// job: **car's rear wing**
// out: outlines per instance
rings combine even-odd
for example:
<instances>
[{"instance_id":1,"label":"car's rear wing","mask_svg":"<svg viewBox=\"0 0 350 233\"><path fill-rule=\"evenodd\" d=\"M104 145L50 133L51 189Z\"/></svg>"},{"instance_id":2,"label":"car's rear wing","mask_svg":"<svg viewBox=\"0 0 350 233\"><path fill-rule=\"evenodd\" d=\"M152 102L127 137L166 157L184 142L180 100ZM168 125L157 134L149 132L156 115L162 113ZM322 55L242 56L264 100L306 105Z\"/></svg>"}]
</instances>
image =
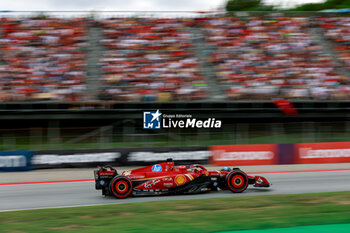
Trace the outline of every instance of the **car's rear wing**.
<instances>
[{"instance_id":1,"label":"car's rear wing","mask_svg":"<svg viewBox=\"0 0 350 233\"><path fill-rule=\"evenodd\" d=\"M104 166L102 167L98 167L98 170L94 170L95 188L98 189L102 189L102 188L107 186L108 187L110 180L114 178L114 177L118 175L117 170L113 168L110 166Z\"/></svg>"}]
</instances>

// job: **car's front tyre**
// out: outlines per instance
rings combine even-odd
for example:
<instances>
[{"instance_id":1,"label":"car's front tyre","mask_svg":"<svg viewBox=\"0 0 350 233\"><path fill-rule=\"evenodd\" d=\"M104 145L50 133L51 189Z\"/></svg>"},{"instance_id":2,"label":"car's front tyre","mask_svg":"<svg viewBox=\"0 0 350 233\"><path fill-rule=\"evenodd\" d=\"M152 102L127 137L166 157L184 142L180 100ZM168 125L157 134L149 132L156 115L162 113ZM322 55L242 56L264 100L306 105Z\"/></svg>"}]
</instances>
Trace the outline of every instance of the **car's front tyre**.
<instances>
[{"instance_id":1,"label":"car's front tyre","mask_svg":"<svg viewBox=\"0 0 350 233\"><path fill-rule=\"evenodd\" d=\"M240 170L233 170L235 171L231 171L226 177L226 183L228 187L231 191L235 193L239 193L244 191L247 189L248 185L248 178L247 174Z\"/></svg>"}]
</instances>

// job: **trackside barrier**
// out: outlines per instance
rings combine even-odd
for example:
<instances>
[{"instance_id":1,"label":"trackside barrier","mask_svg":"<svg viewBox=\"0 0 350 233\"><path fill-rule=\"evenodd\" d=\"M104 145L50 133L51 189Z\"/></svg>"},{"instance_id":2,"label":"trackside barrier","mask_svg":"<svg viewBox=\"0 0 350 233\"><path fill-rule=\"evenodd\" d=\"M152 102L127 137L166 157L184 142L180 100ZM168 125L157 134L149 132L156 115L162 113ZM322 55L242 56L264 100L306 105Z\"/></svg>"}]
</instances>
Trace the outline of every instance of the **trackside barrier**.
<instances>
[{"instance_id":1,"label":"trackside barrier","mask_svg":"<svg viewBox=\"0 0 350 233\"><path fill-rule=\"evenodd\" d=\"M172 157L177 164L191 164L195 163L202 164L209 164L220 166L264 165L283 164L327 163L341 163L350 162L350 142L330 142L328 143L307 143L291 144L227 145L218 145L207 147L175 147L153 148L126 148L104 149L61 150L31 151L8 151L0 152L0 171L24 171L32 169L51 168L78 167L92 167L109 164L115 166L136 166L147 165L163 161Z\"/></svg>"},{"instance_id":2,"label":"trackside barrier","mask_svg":"<svg viewBox=\"0 0 350 233\"><path fill-rule=\"evenodd\" d=\"M294 164L295 162L295 145L293 144L278 144L278 150L277 148L278 156L278 164Z\"/></svg>"},{"instance_id":3,"label":"trackside barrier","mask_svg":"<svg viewBox=\"0 0 350 233\"><path fill-rule=\"evenodd\" d=\"M46 168L90 167L94 167L98 165L129 166L138 165L146 165L164 161L168 158L173 158L173 160L180 164L189 164L193 163L208 164L211 153L208 149L208 147L203 147L195 146L193 147L173 147L151 148L126 148L104 149L93 149L71 150L55 150L35 151L32 160L32 164L35 169Z\"/></svg>"},{"instance_id":4,"label":"trackside barrier","mask_svg":"<svg viewBox=\"0 0 350 233\"><path fill-rule=\"evenodd\" d=\"M2 151L4 152L0 152L0 172L3 171L26 171L31 169L31 160L33 153L32 151Z\"/></svg>"},{"instance_id":5,"label":"trackside barrier","mask_svg":"<svg viewBox=\"0 0 350 233\"><path fill-rule=\"evenodd\" d=\"M209 148L212 153L211 162L212 165L222 166L247 165L258 165L281 164L298 164L321 163L343 163L350 162L350 142L330 142L326 143L310 143L288 144L264 144L256 145L252 144L248 145L222 145L210 146Z\"/></svg>"},{"instance_id":6,"label":"trackside barrier","mask_svg":"<svg viewBox=\"0 0 350 233\"><path fill-rule=\"evenodd\" d=\"M330 142L328 143L303 143L295 144L295 163L299 164L312 163L343 163L350 162L350 142Z\"/></svg>"},{"instance_id":7,"label":"trackside barrier","mask_svg":"<svg viewBox=\"0 0 350 233\"><path fill-rule=\"evenodd\" d=\"M211 159L213 165L222 166L228 166L235 165L239 166L244 165L267 165L276 164L278 161L278 156L277 149L278 145L274 144L262 144L258 145L223 145L211 146L209 147L212 152L212 161Z\"/></svg>"}]
</instances>

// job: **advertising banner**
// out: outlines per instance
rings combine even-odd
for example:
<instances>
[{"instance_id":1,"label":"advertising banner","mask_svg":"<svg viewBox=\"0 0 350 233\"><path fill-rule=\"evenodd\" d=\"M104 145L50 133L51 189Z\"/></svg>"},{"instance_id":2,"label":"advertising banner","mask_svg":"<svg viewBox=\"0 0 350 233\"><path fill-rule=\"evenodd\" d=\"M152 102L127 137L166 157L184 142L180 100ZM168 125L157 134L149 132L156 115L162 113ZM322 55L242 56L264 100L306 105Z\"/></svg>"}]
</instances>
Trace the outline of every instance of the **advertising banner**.
<instances>
[{"instance_id":1,"label":"advertising banner","mask_svg":"<svg viewBox=\"0 0 350 233\"><path fill-rule=\"evenodd\" d=\"M295 144L295 163L299 164L318 163L343 163L350 162L350 142L329 142L327 143L303 143Z\"/></svg>"},{"instance_id":2,"label":"advertising banner","mask_svg":"<svg viewBox=\"0 0 350 233\"><path fill-rule=\"evenodd\" d=\"M122 160L123 150L121 149L79 149L75 150L51 150L35 151L31 161L34 168L69 168L90 167L94 167L98 165L118 165L122 164Z\"/></svg>"},{"instance_id":3,"label":"advertising banner","mask_svg":"<svg viewBox=\"0 0 350 233\"><path fill-rule=\"evenodd\" d=\"M31 151L2 151L4 152L0 152L0 172L3 171L26 171L31 169L31 163L30 163L33 152Z\"/></svg>"},{"instance_id":4,"label":"advertising banner","mask_svg":"<svg viewBox=\"0 0 350 233\"><path fill-rule=\"evenodd\" d=\"M86 167L94 167L98 165L111 165L116 166L137 165L145 165L165 161L169 158L171 158L176 162L183 164L197 163L208 164L211 154L207 147L163 147L161 148L127 148L105 149L93 149L71 150L57 150L35 151L32 160L33 167L38 169L43 168L63 168Z\"/></svg>"},{"instance_id":5,"label":"advertising banner","mask_svg":"<svg viewBox=\"0 0 350 233\"><path fill-rule=\"evenodd\" d=\"M128 153L126 157L126 161L127 165L145 165L163 161L167 160L168 158L172 158L176 162L180 164L190 164L194 163L201 164L208 164L212 153L208 149L208 147L192 146L194 147L174 147L152 148L136 148L128 149Z\"/></svg>"},{"instance_id":6,"label":"advertising banner","mask_svg":"<svg viewBox=\"0 0 350 233\"><path fill-rule=\"evenodd\" d=\"M161 162L171 158L178 164L206 164L211 163L212 165L223 166L262 165L305 163L335 163L350 162L350 142L334 142L330 143L310 143L288 144L226 145L218 145L207 147L194 146L192 147L172 147L150 148L126 148L104 149L61 150L32 151L0 152L0 171L9 171L26 170L30 169L30 160L34 169L46 168L81 167L94 167L98 165L127 166L141 166Z\"/></svg>"},{"instance_id":7,"label":"advertising banner","mask_svg":"<svg viewBox=\"0 0 350 233\"><path fill-rule=\"evenodd\" d=\"M224 145L210 146L210 150L212 153L212 161L211 161L213 165L222 166L259 165L265 165L276 164L278 160L277 145L273 144L261 144L255 145Z\"/></svg>"}]
</instances>

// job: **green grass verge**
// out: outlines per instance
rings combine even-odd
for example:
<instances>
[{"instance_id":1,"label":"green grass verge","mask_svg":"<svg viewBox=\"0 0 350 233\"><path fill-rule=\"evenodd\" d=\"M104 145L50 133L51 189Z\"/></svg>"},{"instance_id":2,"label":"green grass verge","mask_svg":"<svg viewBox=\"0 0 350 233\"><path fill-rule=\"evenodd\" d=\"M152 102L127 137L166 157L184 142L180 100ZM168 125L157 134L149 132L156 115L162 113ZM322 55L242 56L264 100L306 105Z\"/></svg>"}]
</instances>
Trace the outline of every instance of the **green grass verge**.
<instances>
[{"instance_id":1,"label":"green grass verge","mask_svg":"<svg viewBox=\"0 0 350 233\"><path fill-rule=\"evenodd\" d=\"M221 232L219 233L282 233L309 233L313 232L322 233L328 233L332 232L341 233L349 233L350 231L350 224L323 224L321 225L300 226L293 227L281 228L256 229L254 230L231 231Z\"/></svg>"},{"instance_id":2,"label":"green grass verge","mask_svg":"<svg viewBox=\"0 0 350 233\"><path fill-rule=\"evenodd\" d=\"M99 232L140 232L144 233L151 232L213 232L234 230L257 229L325 224L350 223L350 192L340 192L336 193L303 194L291 195L275 195L206 199L171 201L165 201L142 203L107 205L100 206L20 211L0 213L0 232L82 232L86 233Z\"/></svg>"}]
</instances>

